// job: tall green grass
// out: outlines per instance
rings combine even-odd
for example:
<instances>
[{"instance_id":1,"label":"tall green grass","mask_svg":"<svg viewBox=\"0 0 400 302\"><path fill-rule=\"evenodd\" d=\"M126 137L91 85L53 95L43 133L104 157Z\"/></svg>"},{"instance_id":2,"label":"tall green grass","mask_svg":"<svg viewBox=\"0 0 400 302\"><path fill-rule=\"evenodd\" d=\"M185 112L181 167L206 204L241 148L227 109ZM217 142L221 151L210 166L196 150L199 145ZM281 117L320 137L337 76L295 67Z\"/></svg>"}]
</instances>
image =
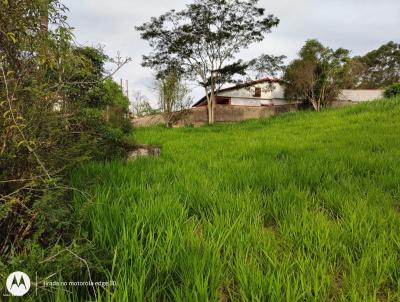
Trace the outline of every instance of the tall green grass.
<instances>
[{"instance_id":1,"label":"tall green grass","mask_svg":"<svg viewBox=\"0 0 400 302\"><path fill-rule=\"evenodd\" d=\"M140 143L161 144L163 148L161 158L142 158L134 162L92 163L81 168L73 176L73 185L90 192L92 200L76 193L74 203L77 211L83 213L81 236L90 239L109 260L105 266L108 279L117 281L117 286L102 293L101 301L400 301L400 98L317 113L305 112L286 114L270 119L249 121L238 124L196 128L167 129L160 127L136 130L135 137ZM62 295L58 298L76 300L77 296Z\"/></svg>"}]
</instances>

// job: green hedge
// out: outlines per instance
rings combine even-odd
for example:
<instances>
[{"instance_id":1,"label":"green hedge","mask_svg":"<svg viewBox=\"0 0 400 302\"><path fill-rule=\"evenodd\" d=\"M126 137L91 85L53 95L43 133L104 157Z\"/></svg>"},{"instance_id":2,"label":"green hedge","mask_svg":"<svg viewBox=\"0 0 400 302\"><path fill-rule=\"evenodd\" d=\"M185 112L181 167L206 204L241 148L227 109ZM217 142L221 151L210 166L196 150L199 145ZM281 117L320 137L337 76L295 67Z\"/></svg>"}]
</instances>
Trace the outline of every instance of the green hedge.
<instances>
[{"instance_id":1,"label":"green hedge","mask_svg":"<svg viewBox=\"0 0 400 302\"><path fill-rule=\"evenodd\" d=\"M384 94L386 98L390 98L395 97L400 95L400 83L398 83L390 86L385 90Z\"/></svg>"}]
</instances>

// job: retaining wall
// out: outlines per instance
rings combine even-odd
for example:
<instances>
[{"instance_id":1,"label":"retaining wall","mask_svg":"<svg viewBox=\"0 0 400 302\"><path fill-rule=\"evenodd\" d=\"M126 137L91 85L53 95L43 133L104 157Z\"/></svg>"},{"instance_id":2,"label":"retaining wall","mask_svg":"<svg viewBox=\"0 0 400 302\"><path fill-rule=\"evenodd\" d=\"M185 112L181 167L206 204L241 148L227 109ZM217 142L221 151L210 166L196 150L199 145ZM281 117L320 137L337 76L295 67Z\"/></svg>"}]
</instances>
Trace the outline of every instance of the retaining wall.
<instances>
[{"instance_id":1,"label":"retaining wall","mask_svg":"<svg viewBox=\"0 0 400 302\"><path fill-rule=\"evenodd\" d=\"M361 102L366 102L384 98L384 90L362 90L358 89L356 90L342 90L339 99L344 101Z\"/></svg>"},{"instance_id":2,"label":"retaining wall","mask_svg":"<svg viewBox=\"0 0 400 302\"><path fill-rule=\"evenodd\" d=\"M230 122L239 122L244 120L253 119L266 118L280 113L297 111L301 109L307 109L308 105L298 104L286 104L288 105L274 106L251 107L243 106L217 105L215 109L215 122L229 123ZM194 125L199 125L206 124L208 120L207 106L190 109L188 113L177 126ZM146 127L161 124L166 124L165 120L162 114L155 115L139 118L132 119L132 123L137 127Z\"/></svg>"}]
</instances>

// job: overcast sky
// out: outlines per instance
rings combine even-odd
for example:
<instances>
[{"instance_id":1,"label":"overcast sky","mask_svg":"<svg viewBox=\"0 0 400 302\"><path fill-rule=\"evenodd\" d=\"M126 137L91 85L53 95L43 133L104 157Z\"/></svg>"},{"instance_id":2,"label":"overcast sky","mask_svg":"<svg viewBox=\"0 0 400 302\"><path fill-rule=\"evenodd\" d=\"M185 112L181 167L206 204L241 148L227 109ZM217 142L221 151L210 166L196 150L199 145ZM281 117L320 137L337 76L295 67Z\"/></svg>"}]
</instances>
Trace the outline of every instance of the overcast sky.
<instances>
[{"instance_id":1,"label":"overcast sky","mask_svg":"<svg viewBox=\"0 0 400 302\"><path fill-rule=\"evenodd\" d=\"M260 6L265 8L267 14L272 13L281 20L279 27L274 29L262 43L254 45L240 55L244 60L256 57L262 53L288 56L289 60L294 59L298 51L307 39L316 38L324 44L333 48L343 47L351 50L353 55L363 54L389 41L400 42L400 0L260 0ZM149 98L156 99L151 89L152 81L152 71L141 67L141 57L150 50L146 41L142 41L133 27L147 21L153 16L157 16L171 9L181 9L192 0L66 0L61 0L69 9L69 23L75 30L76 41L81 45L90 46L99 44L104 46L107 54L113 57L119 50L122 55L130 57L134 60L116 75L116 79L129 80L131 91L139 90L146 94ZM192 95L196 98L200 96L201 92L195 89Z\"/></svg>"}]
</instances>

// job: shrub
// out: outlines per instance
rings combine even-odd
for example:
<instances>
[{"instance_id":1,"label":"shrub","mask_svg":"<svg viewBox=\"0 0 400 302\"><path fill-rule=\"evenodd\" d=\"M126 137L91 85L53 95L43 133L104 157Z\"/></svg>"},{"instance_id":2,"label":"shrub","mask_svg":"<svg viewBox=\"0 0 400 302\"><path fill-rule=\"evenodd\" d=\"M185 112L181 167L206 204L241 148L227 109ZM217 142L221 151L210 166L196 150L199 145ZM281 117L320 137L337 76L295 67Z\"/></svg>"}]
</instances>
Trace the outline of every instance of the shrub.
<instances>
[{"instance_id":1,"label":"shrub","mask_svg":"<svg viewBox=\"0 0 400 302\"><path fill-rule=\"evenodd\" d=\"M123 155L131 144L128 139L131 129L128 124L128 102L117 84L106 78L104 68L107 58L101 49L75 47L72 43L72 30L65 24L64 7L56 0L47 1L37 0L20 0L17 5L11 1L0 1L0 213L0 276L3 276L4 267L12 268L14 263L22 263L29 270L30 266L27 255L37 255L35 264L56 253L57 249L68 249L77 254L91 249L90 244L80 242L76 239L79 226L71 205L71 191L65 178L74 166L89 159L107 159ZM49 11L48 18L53 25L51 30L44 30L41 25L43 11ZM75 267L69 258L62 256L58 265L66 271ZM51 263L40 268L48 267L51 274ZM44 3L50 6L43 9Z\"/></svg>"},{"instance_id":2,"label":"shrub","mask_svg":"<svg viewBox=\"0 0 400 302\"><path fill-rule=\"evenodd\" d=\"M400 95L400 83L398 83L390 86L385 90L384 95L386 98L390 98L395 97Z\"/></svg>"}]
</instances>

